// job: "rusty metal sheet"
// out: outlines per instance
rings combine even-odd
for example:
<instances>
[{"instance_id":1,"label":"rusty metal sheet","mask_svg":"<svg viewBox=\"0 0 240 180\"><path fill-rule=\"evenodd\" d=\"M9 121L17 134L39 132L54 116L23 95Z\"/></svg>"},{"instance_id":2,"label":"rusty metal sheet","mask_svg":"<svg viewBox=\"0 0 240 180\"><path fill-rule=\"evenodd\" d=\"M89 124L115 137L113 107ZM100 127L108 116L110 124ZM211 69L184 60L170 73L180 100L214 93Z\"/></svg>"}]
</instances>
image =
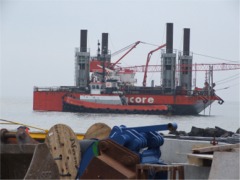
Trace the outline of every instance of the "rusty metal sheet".
<instances>
[{"instance_id":1,"label":"rusty metal sheet","mask_svg":"<svg viewBox=\"0 0 240 180\"><path fill-rule=\"evenodd\" d=\"M25 176L24 179L59 179L59 175L58 168L46 144L44 143L37 145L34 152L31 163Z\"/></svg>"},{"instance_id":2,"label":"rusty metal sheet","mask_svg":"<svg viewBox=\"0 0 240 180\"><path fill-rule=\"evenodd\" d=\"M16 144L1 144L1 172L0 177L3 179L53 179L59 179L59 175L57 167L46 145L47 144L24 144L20 145Z\"/></svg>"},{"instance_id":3,"label":"rusty metal sheet","mask_svg":"<svg viewBox=\"0 0 240 180\"><path fill-rule=\"evenodd\" d=\"M0 175L1 179L23 179L31 162L33 154L35 147L35 145L22 145L21 149L20 146L16 144L2 144L0 145L1 149L0 154L1 154L0 159L1 164L1 168Z\"/></svg>"}]
</instances>

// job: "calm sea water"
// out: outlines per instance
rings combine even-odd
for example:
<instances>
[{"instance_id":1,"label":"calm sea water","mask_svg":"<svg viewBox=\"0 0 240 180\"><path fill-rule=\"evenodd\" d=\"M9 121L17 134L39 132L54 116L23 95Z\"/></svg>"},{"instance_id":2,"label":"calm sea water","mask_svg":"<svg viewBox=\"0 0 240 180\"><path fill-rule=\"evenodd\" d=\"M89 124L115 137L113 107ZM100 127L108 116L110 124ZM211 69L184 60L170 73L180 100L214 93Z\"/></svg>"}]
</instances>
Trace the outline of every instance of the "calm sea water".
<instances>
[{"instance_id":1,"label":"calm sea water","mask_svg":"<svg viewBox=\"0 0 240 180\"><path fill-rule=\"evenodd\" d=\"M111 127L115 126L124 125L128 127L144 126L151 125L164 124L172 122L176 122L178 125L178 130L182 130L188 132L190 132L192 126L204 128L218 126L229 131L235 132L240 126L239 106L239 102L226 102L220 106L216 101L213 105L212 103L211 109L207 109L199 115L193 116L177 116L155 115L136 115L114 114L99 114L81 113L59 112L45 112L33 111L33 107L32 98L2 98L0 101L0 118L2 119L14 121L20 123L37 127L44 129L50 129L54 125L59 123L66 124L72 128L76 132L81 133L85 133L88 128L93 124L99 122L105 123ZM7 128L12 130L17 128L18 126L7 125L0 124L0 128ZM31 131L37 131L31 128L30 127Z\"/></svg>"}]
</instances>

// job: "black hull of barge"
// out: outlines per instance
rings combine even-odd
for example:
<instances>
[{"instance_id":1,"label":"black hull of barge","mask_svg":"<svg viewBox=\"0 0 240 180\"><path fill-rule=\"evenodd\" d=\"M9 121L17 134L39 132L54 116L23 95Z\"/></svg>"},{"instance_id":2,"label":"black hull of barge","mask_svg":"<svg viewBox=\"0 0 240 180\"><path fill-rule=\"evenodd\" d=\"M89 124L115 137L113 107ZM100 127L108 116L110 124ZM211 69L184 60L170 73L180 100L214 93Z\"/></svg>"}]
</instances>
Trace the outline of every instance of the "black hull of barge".
<instances>
[{"instance_id":1,"label":"black hull of barge","mask_svg":"<svg viewBox=\"0 0 240 180\"><path fill-rule=\"evenodd\" d=\"M172 105L172 114L175 115L197 115L199 114L198 111L199 113L198 109L197 109L192 105Z\"/></svg>"},{"instance_id":2,"label":"black hull of barge","mask_svg":"<svg viewBox=\"0 0 240 180\"><path fill-rule=\"evenodd\" d=\"M196 104L192 105L171 105L172 109L172 114L177 115L197 115L203 111L215 101L202 102L204 101L198 101Z\"/></svg>"},{"instance_id":3,"label":"black hull of barge","mask_svg":"<svg viewBox=\"0 0 240 180\"><path fill-rule=\"evenodd\" d=\"M169 110L167 111L161 111L163 110L155 111L141 111L137 110L131 111L122 110L124 111L119 110L101 109L95 109L87 108L66 103L63 103L63 112L72 112L91 113L102 113L121 114L145 114L152 115L150 114L157 115L197 115L212 103L210 102L205 104L203 103L202 103L195 105L171 105Z\"/></svg>"},{"instance_id":4,"label":"black hull of barge","mask_svg":"<svg viewBox=\"0 0 240 180\"><path fill-rule=\"evenodd\" d=\"M63 112L73 112L90 113L104 113L109 114L107 113L114 114L145 114L152 115L150 114L157 115L165 115L172 114L170 110L166 110L148 111L144 111L136 110L132 111L128 110L120 110L102 109L98 109L86 108L82 106L78 106L66 103L63 103Z\"/></svg>"}]
</instances>

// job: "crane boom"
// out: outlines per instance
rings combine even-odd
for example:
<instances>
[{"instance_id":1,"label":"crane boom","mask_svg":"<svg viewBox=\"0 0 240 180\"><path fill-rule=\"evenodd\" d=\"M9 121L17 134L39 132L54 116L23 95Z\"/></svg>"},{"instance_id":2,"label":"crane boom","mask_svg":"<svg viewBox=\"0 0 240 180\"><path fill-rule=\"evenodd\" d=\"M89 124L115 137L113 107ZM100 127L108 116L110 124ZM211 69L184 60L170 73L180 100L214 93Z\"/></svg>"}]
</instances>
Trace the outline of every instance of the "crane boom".
<instances>
[{"instance_id":1,"label":"crane boom","mask_svg":"<svg viewBox=\"0 0 240 180\"><path fill-rule=\"evenodd\" d=\"M152 54L157 51L166 46L166 44L164 44L162 45L157 48L153 50L148 53L147 59L144 72L143 85L145 88L146 86L146 81L147 77L148 67L151 57Z\"/></svg>"},{"instance_id":2,"label":"crane boom","mask_svg":"<svg viewBox=\"0 0 240 180\"><path fill-rule=\"evenodd\" d=\"M240 69L240 64L232 64L222 63L208 64L200 63L198 64L193 64L191 65L192 71L205 71L209 70L209 66L213 66L213 71L220 71L231 70L235 70ZM142 65L138 66L122 67L120 68L123 69L127 69L131 70L135 72L143 72L145 73L146 69L149 72L161 72L162 68L162 66L160 65L148 65L148 67L145 66L147 65ZM180 71L181 68L176 67L176 71ZM182 66L178 64L177 66ZM188 66L189 68L189 65Z\"/></svg>"},{"instance_id":3,"label":"crane boom","mask_svg":"<svg viewBox=\"0 0 240 180\"><path fill-rule=\"evenodd\" d=\"M130 52L142 41L139 41L135 42L135 43L125 54L120 57L120 59L119 59L114 63L110 65L110 69L114 68L115 65L119 62Z\"/></svg>"}]
</instances>

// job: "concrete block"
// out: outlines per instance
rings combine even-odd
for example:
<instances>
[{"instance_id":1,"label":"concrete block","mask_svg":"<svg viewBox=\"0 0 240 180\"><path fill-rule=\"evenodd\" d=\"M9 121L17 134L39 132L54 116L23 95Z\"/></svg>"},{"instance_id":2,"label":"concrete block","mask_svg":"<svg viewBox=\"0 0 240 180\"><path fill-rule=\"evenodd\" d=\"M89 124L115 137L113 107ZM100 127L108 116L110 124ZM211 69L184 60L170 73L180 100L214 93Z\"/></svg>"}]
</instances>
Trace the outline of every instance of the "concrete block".
<instances>
[{"instance_id":1,"label":"concrete block","mask_svg":"<svg viewBox=\"0 0 240 180\"><path fill-rule=\"evenodd\" d=\"M239 170L239 163L240 159L239 158L239 151L235 151L233 152L214 152L212 165L209 177L209 179L240 179Z\"/></svg>"}]
</instances>

